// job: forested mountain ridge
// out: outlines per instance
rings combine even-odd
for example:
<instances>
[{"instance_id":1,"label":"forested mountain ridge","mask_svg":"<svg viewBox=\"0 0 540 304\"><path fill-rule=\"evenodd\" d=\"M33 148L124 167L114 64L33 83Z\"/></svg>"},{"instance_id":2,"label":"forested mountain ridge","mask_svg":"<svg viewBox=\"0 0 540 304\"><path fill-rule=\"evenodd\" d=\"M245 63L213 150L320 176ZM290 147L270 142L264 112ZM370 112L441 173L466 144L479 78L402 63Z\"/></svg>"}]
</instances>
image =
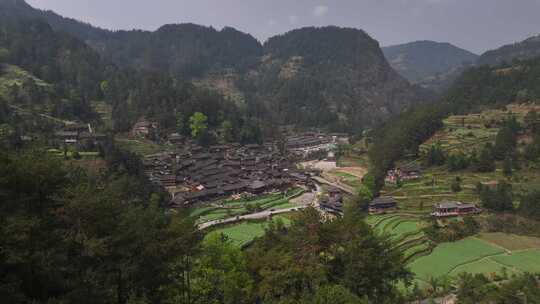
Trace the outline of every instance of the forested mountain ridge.
<instances>
[{"instance_id":1,"label":"forested mountain ridge","mask_svg":"<svg viewBox=\"0 0 540 304\"><path fill-rule=\"evenodd\" d=\"M506 45L496 49L488 51L481 55L478 61L478 65L496 65L506 63L511 63L515 59L531 59L540 56L540 35L537 35L516 43Z\"/></svg>"},{"instance_id":2,"label":"forested mountain ridge","mask_svg":"<svg viewBox=\"0 0 540 304\"><path fill-rule=\"evenodd\" d=\"M273 123L297 124L304 127L323 127L345 131L367 127L395 115L414 104L430 100L431 96L419 88L414 87L392 70L386 61L376 41L360 30L334 27L316 28L304 28L271 38L263 46L250 35L227 27L219 31L212 28L191 24L166 25L153 32L136 30L115 32L104 30L49 12L33 9L21 0L3 0L5 10L18 15L44 18L57 31L67 32L85 41L105 59L119 66L141 70L167 73L178 79L213 85L217 83L226 84L226 89L216 88L227 96L230 90L253 111L258 119Z\"/></svg>"},{"instance_id":3,"label":"forested mountain ridge","mask_svg":"<svg viewBox=\"0 0 540 304\"><path fill-rule=\"evenodd\" d=\"M153 32L140 30L120 31L112 31L99 28L70 18L66 18L51 11L44 11L32 8L24 0L0 0L0 9L16 16L38 18L46 20L54 30L68 33L75 36L84 41L95 49L102 55L122 67L142 68L147 70L160 71L167 71L176 77L189 78L203 75L213 70L232 68L242 71L255 63L262 54L262 46L254 37L231 28L226 27L219 31L213 28L192 24L175 24L165 25Z\"/></svg>"},{"instance_id":4,"label":"forested mountain ridge","mask_svg":"<svg viewBox=\"0 0 540 304\"><path fill-rule=\"evenodd\" d=\"M395 70L411 82L438 91L442 91L450 85L463 69L477 61L478 55L450 44L431 41L417 41L409 43L384 47L382 49L388 61Z\"/></svg>"},{"instance_id":5,"label":"forested mountain ridge","mask_svg":"<svg viewBox=\"0 0 540 304\"><path fill-rule=\"evenodd\" d=\"M496 66L487 66L487 65L470 68L461 75L447 93L445 99L455 107L461 109L470 109L479 106L503 106L513 102L538 102L540 98L540 58L522 60L514 60L511 64L507 64Z\"/></svg>"},{"instance_id":6,"label":"forested mountain ridge","mask_svg":"<svg viewBox=\"0 0 540 304\"><path fill-rule=\"evenodd\" d=\"M340 130L360 129L395 115L414 104L427 101L431 97L422 90L413 86L391 69L380 50L378 42L361 30L330 26L321 28L309 27L295 30L271 38L264 44L265 56L258 70L247 77L254 85L252 90L258 100L273 110L283 124L297 123L309 126L318 123Z\"/></svg>"}]
</instances>

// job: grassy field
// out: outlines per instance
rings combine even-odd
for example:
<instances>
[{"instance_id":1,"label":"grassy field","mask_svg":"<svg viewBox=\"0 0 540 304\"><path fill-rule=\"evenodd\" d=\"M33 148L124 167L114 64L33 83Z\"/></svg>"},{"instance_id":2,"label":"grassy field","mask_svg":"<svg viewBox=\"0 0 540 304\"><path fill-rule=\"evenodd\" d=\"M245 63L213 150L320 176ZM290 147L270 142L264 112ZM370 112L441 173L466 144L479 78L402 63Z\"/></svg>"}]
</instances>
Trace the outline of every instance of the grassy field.
<instances>
[{"instance_id":1,"label":"grassy field","mask_svg":"<svg viewBox=\"0 0 540 304\"><path fill-rule=\"evenodd\" d=\"M532 249L540 249L540 238L531 237L508 234L502 233L482 233L478 235L478 238L498 246L504 248L509 251L514 251Z\"/></svg>"},{"instance_id":2,"label":"grassy field","mask_svg":"<svg viewBox=\"0 0 540 304\"><path fill-rule=\"evenodd\" d=\"M451 271L449 275L455 277L461 273L466 272L472 274L483 274L489 277L502 274L504 271L508 274L516 274L520 271L516 271L511 268L497 262L491 258L481 259L481 260L463 265L458 267Z\"/></svg>"},{"instance_id":3,"label":"grassy field","mask_svg":"<svg viewBox=\"0 0 540 304\"><path fill-rule=\"evenodd\" d=\"M268 221L245 221L227 226L213 230L206 235L208 236L218 234L222 234L228 237L235 245L239 247L243 247L252 242L255 238L263 236L268 225ZM290 225L291 221L289 217L284 215L280 215L278 216L274 216L272 220L274 221L279 220L283 222L283 224L287 226Z\"/></svg>"},{"instance_id":4,"label":"grassy field","mask_svg":"<svg viewBox=\"0 0 540 304\"><path fill-rule=\"evenodd\" d=\"M489 233L469 238L453 243L445 243L436 247L431 254L417 259L408 265L420 280L427 281L431 276L437 278L448 275L454 277L463 272L475 274L484 274L490 277L504 273L513 274L528 272L540 272L540 238L525 237L499 233Z\"/></svg>"},{"instance_id":5,"label":"grassy field","mask_svg":"<svg viewBox=\"0 0 540 304\"><path fill-rule=\"evenodd\" d=\"M511 254L492 257L493 260L497 262L510 268L516 269L523 272L538 273L540 272L540 249L530 250L515 252Z\"/></svg>"},{"instance_id":6,"label":"grassy field","mask_svg":"<svg viewBox=\"0 0 540 304\"><path fill-rule=\"evenodd\" d=\"M439 278L449 274L457 268L483 259L492 256L504 254L506 252L501 248L493 246L476 238L468 238L463 240L452 243L447 243L441 244L435 248L431 254L417 259L410 264L409 267L416 277L427 282L430 277Z\"/></svg>"}]
</instances>

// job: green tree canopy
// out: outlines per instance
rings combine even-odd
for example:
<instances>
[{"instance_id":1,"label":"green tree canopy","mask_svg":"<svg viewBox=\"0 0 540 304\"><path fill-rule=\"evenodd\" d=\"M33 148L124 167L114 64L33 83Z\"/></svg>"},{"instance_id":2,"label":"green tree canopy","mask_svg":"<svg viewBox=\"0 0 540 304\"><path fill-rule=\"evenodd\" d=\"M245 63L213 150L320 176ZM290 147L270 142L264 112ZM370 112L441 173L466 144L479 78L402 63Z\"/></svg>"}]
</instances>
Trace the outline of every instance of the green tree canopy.
<instances>
[{"instance_id":1,"label":"green tree canopy","mask_svg":"<svg viewBox=\"0 0 540 304\"><path fill-rule=\"evenodd\" d=\"M200 138L206 131L208 127L208 120L207 116L200 112L195 112L189 119L192 137L196 139Z\"/></svg>"}]
</instances>

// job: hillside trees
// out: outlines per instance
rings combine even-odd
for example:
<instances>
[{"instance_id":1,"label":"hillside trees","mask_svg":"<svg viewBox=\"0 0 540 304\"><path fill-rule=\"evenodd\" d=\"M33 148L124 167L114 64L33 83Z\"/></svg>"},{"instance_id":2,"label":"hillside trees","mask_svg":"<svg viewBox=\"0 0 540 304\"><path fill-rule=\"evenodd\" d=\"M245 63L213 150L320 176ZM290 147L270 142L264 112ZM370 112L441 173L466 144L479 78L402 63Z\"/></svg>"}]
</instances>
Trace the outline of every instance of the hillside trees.
<instances>
[{"instance_id":1,"label":"hillside trees","mask_svg":"<svg viewBox=\"0 0 540 304\"><path fill-rule=\"evenodd\" d=\"M519 205L518 212L522 215L536 220L540 220L540 189L536 189L522 197Z\"/></svg>"},{"instance_id":2,"label":"hillside trees","mask_svg":"<svg viewBox=\"0 0 540 304\"><path fill-rule=\"evenodd\" d=\"M517 143L517 137L520 127L517 122L515 117L505 121L502 128L499 131L496 137L495 144L493 148L493 154L496 159L502 160L514 151L516 147Z\"/></svg>"},{"instance_id":3,"label":"hillside trees","mask_svg":"<svg viewBox=\"0 0 540 304\"><path fill-rule=\"evenodd\" d=\"M502 212L505 211L510 211L514 210L513 201L512 185L504 181L498 183L496 188L492 190L488 187L484 186L480 187L479 195L483 206L494 211Z\"/></svg>"},{"instance_id":4,"label":"hillside trees","mask_svg":"<svg viewBox=\"0 0 540 304\"><path fill-rule=\"evenodd\" d=\"M207 122L208 120L207 116L200 112L195 112L189 119L192 137L196 139L200 138L203 134L207 130L208 126Z\"/></svg>"},{"instance_id":5,"label":"hillside trees","mask_svg":"<svg viewBox=\"0 0 540 304\"><path fill-rule=\"evenodd\" d=\"M270 229L262 239L258 240L247 251L250 271L259 279L255 285L257 297L267 303L276 303L280 301L298 302L323 297L325 286L338 285L340 290L346 290L353 295L361 298L365 296L371 301L382 303L396 298L395 282L403 280L408 281L410 275L403 265L403 258L400 253L392 249L389 240L376 237L357 212L347 213L344 218L325 222L320 222L320 216L315 209L306 209L294 222L287 232L275 227ZM379 258L382 253L386 259Z\"/></svg>"},{"instance_id":6,"label":"hillside trees","mask_svg":"<svg viewBox=\"0 0 540 304\"><path fill-rule=\"evenodd\" d=\"M0 158L0 170L3 177L0 181L0 195L2 199L0 238L3 250L0 260L0 270L2 274L0 282L3 299L7 301L26 301L45 302L53 298L63 302L86 303L125 303L129 296L149 299L153 303L163 298L160 289L168 284L170 264L183 254L192 255L191 248L197 244L198 234L190 219L168 215L153 201L147 204L141 204L140 197L135 197L114 177L101 180L86 176L84 172L74 169L67 170L60 162L49 158L38 152L26 152L19 156L2 154Z\"/></svg>"},{"instance_id":7,"label":"hillside trees","mask_svg":"<svg viewBox=\"0 0 540 304\"><path fill-rule=\"evenodd\" d=\"M476 171L481 172L491 172L495 170L496 168L495 158L493 154L493 146L491 143L487 143L482 149L477 159L473 162L474 168Z\"/></svg>"},{"instance_id":8,"label":"hillside trees","mask_svg":"<svg viewBox=\"0 0 540 304\"><path fill-rule=\"evenodd\" d=\"M0 48L0 64L6 63L8 60L10 55L9 52L6 48ZM1 70L0 72L1 74Z\"/></svg>"},{"instance_id":9,"label":"hillside trees","mask_svg":"<svg viewBox=\"0 0 540 304\"><path fill-rule=\"evenodd\" d=\"M443 165L446 161L446 156L443 151L439 143L434 145L432 145L427 153L426 158L426 165L429 166L439 166Z\"/></svg>"},{"instance_id":10,"label":"hillside trees","mask_svg":"<svg viewBox=\"0 0 540 304\"><path fill-rule=\"evenodd\" d=\"M413 110L405 112L398 118L387 123L384 127L377 131L374 137L376 140L368 152L371 166L370 171L376 182L377 188L379 188L383 185L385 173L394 166L394 162L400 158L408 154L417 154L419 145L426 140L442 127L442 118L446 111L444 106L421 106Z\"/></svg>"}]
</instances>

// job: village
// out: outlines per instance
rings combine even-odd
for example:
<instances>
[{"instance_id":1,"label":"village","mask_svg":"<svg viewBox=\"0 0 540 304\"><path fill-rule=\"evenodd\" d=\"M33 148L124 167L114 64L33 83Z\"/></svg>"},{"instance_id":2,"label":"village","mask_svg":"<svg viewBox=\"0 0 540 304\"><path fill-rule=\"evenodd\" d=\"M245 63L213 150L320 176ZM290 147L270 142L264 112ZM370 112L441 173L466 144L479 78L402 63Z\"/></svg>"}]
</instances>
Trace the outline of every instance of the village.
<instances>
[{"instance_id":1,"label":"village","mask_svg":"<svg viewBox=\"0 0 540 304\"><path fill-rule=\"evenodd\" d=\"M326 216L339 216L343 215L344 199L355 195L355 189L330 173L324 166L329 165L330 171L336 168L336 154L338 146L349 144L348 134L338 133L304 132L285 136L284 151L279 142L242 145L238 143L229 143L203 147L189 139L174 133L167 137L168 144L174 147L174 151L146 155L143 160L146 175L151 182L161 186L169 192L172 198L169 205L170 209L189 208L227 200L238 201L248 198L253 199L274 193L285 193L289 189L302 189L302 193L309 193L312 202L298 207L314 206ZM458 202L441 201L433 206L432 216L438 218L475 214L481 211L474 204ZM385 181L389 185L422 178L422 172L418 165L405 165L389 170ZM375 197L369 205L369 213L374 214L384 214L399 211L399 203L393 196ZM143 138L155 138L158 126L155 122L140 120L134 126L129 136ZM247 210L235 216L265 211L260 210ZM262 213L269 217L276 212ZM362 180L361 174L355 177Z\"/></svg>"}]
</instances>

